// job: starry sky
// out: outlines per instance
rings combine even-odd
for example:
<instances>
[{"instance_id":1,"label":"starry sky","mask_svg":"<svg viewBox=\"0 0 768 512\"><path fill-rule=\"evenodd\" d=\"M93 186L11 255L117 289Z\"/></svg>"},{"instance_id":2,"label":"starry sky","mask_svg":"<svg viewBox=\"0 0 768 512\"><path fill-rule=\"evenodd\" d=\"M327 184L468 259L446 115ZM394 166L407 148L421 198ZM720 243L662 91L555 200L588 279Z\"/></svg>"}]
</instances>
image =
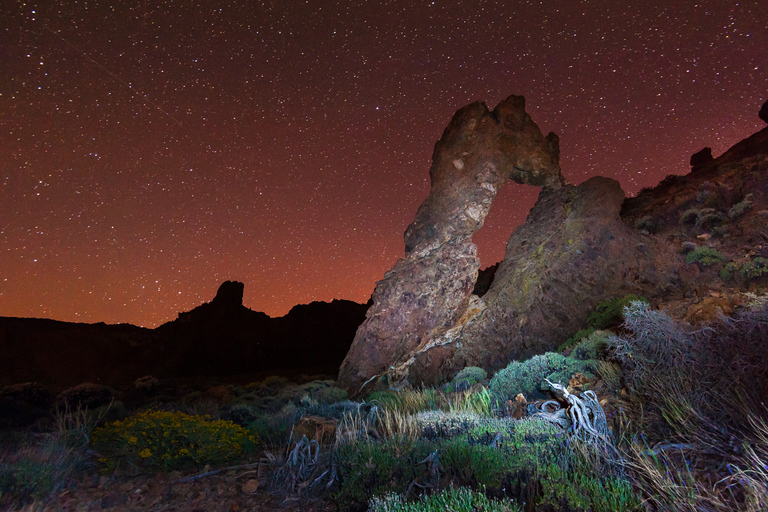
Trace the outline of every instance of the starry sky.
<instances>
[{"instance_id":1,"label":"starry sky","mask_svg":"<svg viewBox=\"0 0 768 512\"><path fill-rule=\"evenodd\" d=\"M428 173L432 149L456 109L480 99L491 108L510 94L524 94L529 112L544 133L554 131L560 135L564 177L576 185L597 174L617 178L629 195L670 175L687 173L690 155L708 145L716 156L765 125L756 115L768 91L768 9L763 1L594 0L494 1L308 0L216 1L134 0L3 1L0 21L0 315L157 326L213 297L220 283L231 278L245 283L244 305L272 316L284 315L295 304L338 298L366 302L376 283L404 252L402 235L429 189ZM474 235L484 267L502 259L506 240L534 204L539 189L511 183L500 193L483 229Z\"/></svg>"}]
</instances>

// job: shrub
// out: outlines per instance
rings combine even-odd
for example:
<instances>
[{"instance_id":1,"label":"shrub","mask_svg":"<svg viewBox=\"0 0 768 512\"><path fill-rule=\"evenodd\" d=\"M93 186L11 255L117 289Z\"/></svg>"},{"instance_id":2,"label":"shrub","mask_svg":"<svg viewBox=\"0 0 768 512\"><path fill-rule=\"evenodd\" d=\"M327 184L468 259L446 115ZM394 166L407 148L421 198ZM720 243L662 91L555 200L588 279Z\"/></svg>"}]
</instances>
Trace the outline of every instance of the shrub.
<instances>
[{"instance_id":1,"label":"shrub","mask_svg":"<svg viewBox=\"0 0 768 512\"><path fill-rule=\"evenodd\" d=\"M728 214L729 219L735 219L744 215L753 205L751 200L752 198L752 194L747 194L742 201L734 205L729 209Z\"/></svg>"},{"instance_id":2,"label":"shrub","mask_svg":"<svg viewBox=\"0 0 768 512\"><path fill-rule=\"evenodd\" d=\"M108 386L90 383L83 383L63 391L57 398L57 407L74 409L81 408L88 408L92 409L110 404L117 395L116 391Z\"/></svg>"},{"instance_id":3,"label":"shrub","mask_svg":"<svg viewBox=\"0 0 768 512\"><path fill-rule=\"evenodd\" d=\"M565 342L558 347L557 352L562 352L572 347L576 343L580 341L589 336L597 330L595 327L587 327L589 328L579 330L574 334L568 338Z\"/></svg>"},{"instance_id":4,"label":"shrub","mask_svg":"<svg viewBox=\"0 0 768 512\"><path fill-rule=\"evenodd\" d=\"M707 247L698 247L686 255L686 263L697 263L703 266L711 266L726 261L727 257L721 254L715 249Z\"/></svg>"},{"instance_id":5,"label":"shrub","mask_svg":"<svg viewBox=\"0 0 768 512\"><path fill-rule=\"evenodd\" d=\"M191 466L218 465L239 459L245 455L254 452L257 445L257 438L242 427L229 421L212 420L208 417L192 416L180 412L158 411L147 411L128 418L123 421L116 421L93 431L92 447L103 455L100 461L106 469L116 468L120 463L127 463L142 467L154 467L167 470Z\"/></svg>"},{"instance_id":6,"label":"shrub","mask_svg":"<svg viewBox=\"0 0 768 512\"><path fill-rule=\"evenodd\" d=\"M274 412L268 411L260 415L247 425L247 430L254 433L259 440L263 440L271 444L282 445L287 442L290 436L291 429L301 415L301 411L294 404L290 403L285 405L279 410Z\"/></svg>"},{"instance_id":7,"label":"shrub","mask_svg":"<svg viewBox=\"0 0 768 512\"><path fill-rule=\"evenodd\" d=\"M688 209L682 214L680 219L681 223L686 224L693 224L697 221L699 214L699 209Z\"/></svg>"},{"instance_id":8,"label":"shrub","mask_svg":"<svg viewBox=\"0 0 768 512\"><path fill-rule=\"evenodd\" d=\"M712 208L705 208L699 211L695 223L696 226L706 230L724 223L727 221L727 217L720 212Z\"/></svg>"},{"instance_id":9,"label":"shrub","mask_svg":"<svg viewBox=\"0 0 768 512\"><path fill-rule=\"evenodd\" d=\"M720 270L719 275L722 281L726 282L734 280L736 275L740 269L739 265L733 262L729 262Z\"/></svg>"},{"instance_id":10,"label":"shrub","mask_svg":"<svg viewBox=\"0 0 768 512\"><path fill-rule=\"evenodd\" d=\"M487 377L487 373L483 368L472 366L464 368L455 375L453 379L445 388L447 392L463 391L469 388L473 385L486 379Z\"/></svg>"},{"instance_id":11,"label":"shrub","mask_svg":"<svg viewBox=\"0 0 768 512\"><path fill-rule=\"evenodd\" d=\"M637 219L634 225L636 229L644 231L651 233L655 232L657 226L655 220L650 216L644 216L644 217Z\"/></svg>"},{"instance_id":12,"label":"shrub","mask_svg":"<svg viewBox=\"0 0 768 512\"><path fill-rule=\"evenodd\" d=\"M741 276L746 279L755 279L764 275L768 274L768 259L761 257L756 257L748 262L744 263L740 271Z\"/></svg>"},{"instance_id":13,"label":"shrub","mask_svg":"<svg viewBox=\"0 0 768 512\"><path fill-rule=\"evenodd\" d=\"M414 421L421 431L421 436L427 439L433 440L442 439L449 439L465 433L480 424L481 419L478 415L469 413L456 413L440 411L424 411L413 416Z\"/></svg>"},{"instance_id":14,"label":"shrub","mask_svg":"<svg viewBox=\"0 0 768 512\"><path fill-rule=\"evenodd\" d=\"M513 501L502 501L489 499L485 495L467 488L450 488L428 496L422 496L418 501L408 503L402 494L388 493L382 496L373 497L369 505L370 512L442 512L446 511L459 512L515 512L522 509Z\"/></svg>"},{"instance_id":15,"label":"shrub","mask_svg":"<svg viewBox=\"0 0 768 512\"><path fill-rule=\"evenodd\" d=\"M593 378L592 372L596 366L596 360L585 361L555 353L549 352L542 355L535 356L523 362L515 361L495 374L489 385L491 392L498 397L505 399L513 397L520 393L527 395L549 389L545 379L555 382L567 382L574 373L583 373L589 377Z\"/></svg>"},{"instance_id":16,"label":"shrub","mask_svg":"<svg viewBox=\"0 0 768 512\"><path fill-rule=\"evenodd\" d=\"M570 356L577 359L588 360L596 360L601 358L604 354L608 344L608 339L610 332L602 330L597 330L591 332L587 337L583 338L571 351Z\"/></svg>"},{"instance_id":17,"label":"shrub","mask_svg":"<svg viewBox=\"0 0 768 512\"><path fill-rule=\"evenodd\" d=\"M646 298L638 296L634 294L629 294L622 297L604 301L598 304L589 316L587 320L589 326L599 330L607 329L615 326L621 323L623 318L625 308L633 302L639 301L647 303L650 302Z\"/></svg>"},{"instance_id":18,"label":"shrub","mask_svg":"<svg viewBox=\"0 0 768 512\"><path fill-rule=\"evenodd\" d=\"M342 486L336 498L340 511L365 511L368 503L374 496L383 495L390 492L403 493L407 491L410 484L420 478L429 478L429 469L427 464L421 464L437 447L433 442L403 438L385 440L379 443L370 441L360 442L341 446L337 449L338 469L342 478Z\"/></svg>"},{"instance_id":19,"label":"shrub","mask_svg":"<svg viewBox=\"0 0 768 512\"><path fill-rule=\"evenodd\" d=\"M26 445L10 453L5 453L0 461L0 502L25 502L31 499L45 499L52 493L62 490L82 471L87 467L87 457L84 450L70 448L57 434L48 434L39 441Z\"/></svg>"}]
</instances>

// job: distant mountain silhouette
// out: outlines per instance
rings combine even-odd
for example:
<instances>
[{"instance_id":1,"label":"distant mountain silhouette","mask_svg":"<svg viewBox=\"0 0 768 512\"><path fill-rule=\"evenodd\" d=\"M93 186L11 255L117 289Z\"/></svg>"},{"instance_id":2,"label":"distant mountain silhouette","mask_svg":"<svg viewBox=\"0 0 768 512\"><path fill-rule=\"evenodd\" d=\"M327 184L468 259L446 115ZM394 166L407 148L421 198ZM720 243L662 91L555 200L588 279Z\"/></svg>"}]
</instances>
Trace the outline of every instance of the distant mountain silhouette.
<instances>
[{"instance_id":1,"label":"distant mountain silhouette","mask_svg":"<svg viewBox=\"0 0 768 512\"><path fill-rule=\"evenodd\" d=\"M153 329L124 324L115 325L74 323L43 319L0 317L0 386L19 382L36 381L61 389L83 382L94 382L120 387L148 374L160 378L202 378L291 372L316 373L335 373L348 350L358 326L362 323L369 305L345 300L336 300L296 306L285 316L276 318L249 309L242 304L244 284L228 280L221 285L214 299L187 312L179 313L178 318Z\"/></svg>"}]
</instances>

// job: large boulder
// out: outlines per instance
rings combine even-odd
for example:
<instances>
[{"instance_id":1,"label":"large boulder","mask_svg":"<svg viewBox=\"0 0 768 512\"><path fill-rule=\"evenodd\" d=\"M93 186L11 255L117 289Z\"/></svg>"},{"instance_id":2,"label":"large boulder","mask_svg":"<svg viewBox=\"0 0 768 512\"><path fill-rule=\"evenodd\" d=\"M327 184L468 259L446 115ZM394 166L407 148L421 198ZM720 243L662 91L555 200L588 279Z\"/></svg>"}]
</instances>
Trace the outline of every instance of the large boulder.
<instances>
[{"instance_id":1,"label":"large boulder","mask_svg":"<svg viewBox=\"0 0 768 512\"><path fill-rule=\"evenodd\" d=\"M545 138L526 112L524 97L510 96L490 112L483 102L472 103L456 112L435 148L430 172L431 190L405 233L405 257L399 260L377 285L373 295L373 303L340 369L339 380L352 396L361 393L366 385L385 373L395 363L424 348L428 341L439 337L462 318L470 305L470 296L477 278L479 263L471 236L481 227L499 189L511 179L519 183L540 186L547 190L557 190L566 183L560 172L558 137L552 132Z\"/></svg>"}]
</instances>

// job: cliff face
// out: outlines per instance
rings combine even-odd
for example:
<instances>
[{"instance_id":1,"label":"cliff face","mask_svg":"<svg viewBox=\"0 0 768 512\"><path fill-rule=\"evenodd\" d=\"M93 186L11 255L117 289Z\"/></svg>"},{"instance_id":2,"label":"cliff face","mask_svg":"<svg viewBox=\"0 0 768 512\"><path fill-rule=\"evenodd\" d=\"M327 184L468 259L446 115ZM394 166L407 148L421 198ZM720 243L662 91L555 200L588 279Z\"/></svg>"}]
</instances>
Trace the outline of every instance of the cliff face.
<instances>
[{"instance_id":1,"label":"cliff face","mask_svg":"<svg viewBox=\"0 0 768 512\"><path fill-rule=\"evenodd\" d=\"M406 253L377 285L366 321L360 327L338 378L353 396L362 394L384 381L391 385L440 383L468 364L495 371L513 361L554 349L583 325L598 302L635 292L660 304L717 294L729 288L760 285L764 274L742 272L726 283L717 267L686 258L698 245L721 252L723 266L729 261L736 270L768 256L766 227L768 220L768 129L763 130L714 159L706 149L692 157L693 172L687 176L667 178L658 186L628 200L616 181L598 177L576 186L566 184L560 175L556 135L544 138L524 111L523 99L512 96L489 114L482 104L472 104L458 111L436 146L430 175L433 187L405 234ZM505 256L483 297L471 294L478 266L471 234L481 226L497 190L510 180L542 186L542 191L527 220L510 236Z\"/></svg>"},{"instance_id":2,"label":"cliff face","mask_svg":"<svg viewBox=\"0 0 768 512\"><path fill-rule=\"evenodd\" d=\"M223 283L214 299L155 329L147 329L130 325L82 324L40 319L0 318L0 385L34 381L56 388L66 388L86 381L115 386L128 384L148 374L158 377L224 377L242 374L257 374L274 371L299 370L308 373L335 373L343 359L368 306L349 301L317 302L295 307L284 317L272 318L242 306L243 284L230 281Z\"/></svg>"}]
</instances>

